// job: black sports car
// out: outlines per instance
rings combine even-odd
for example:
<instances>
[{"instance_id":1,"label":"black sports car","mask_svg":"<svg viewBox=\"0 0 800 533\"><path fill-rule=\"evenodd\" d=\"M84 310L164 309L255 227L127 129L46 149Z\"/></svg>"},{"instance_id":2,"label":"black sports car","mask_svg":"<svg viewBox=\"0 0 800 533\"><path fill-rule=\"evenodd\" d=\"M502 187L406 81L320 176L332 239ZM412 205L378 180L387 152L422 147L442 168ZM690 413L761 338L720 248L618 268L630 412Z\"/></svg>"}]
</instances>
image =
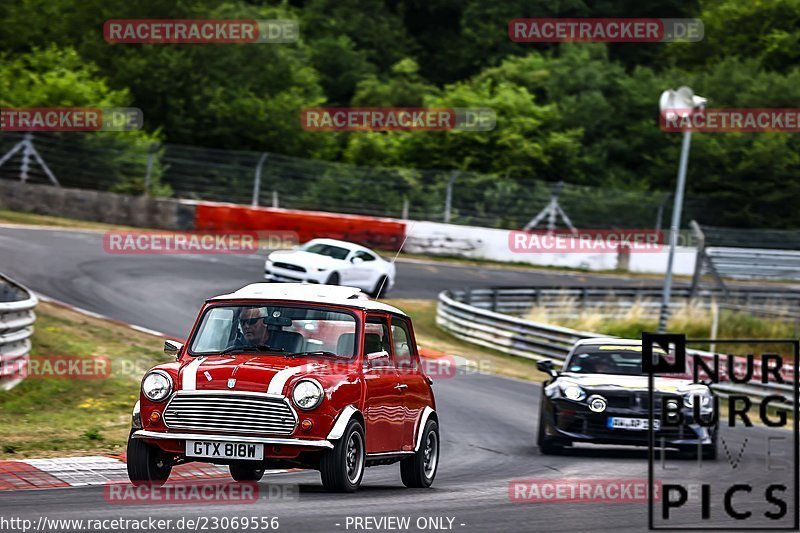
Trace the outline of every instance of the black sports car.
<instances>
[{"instance_id":1,"label":"black sports car","mask_svg":"<svg viewBox=\"0 0 800 533\"><path fill-rule=\"evenodd\" d=\"M649 408L648 377L642 370L642 354L641 341L624 339L585 339L577 342L568 355L560 372L554 369L552 361L544 360L538 362L537 367L552 377L543 384L537 443L543 454L555 453L575 442L601 444L646 446L648 442ZM717 401L708 386L685 379L669 377L654 377L654 419L655 445L676 448L690 453L700 446L703 458L716 459L717 450L718 418L715 414ZM682 421L674 414L662 421L662 404L667 401L668 413L678 413L684 417Z\"/></svg>"}]
</instances>

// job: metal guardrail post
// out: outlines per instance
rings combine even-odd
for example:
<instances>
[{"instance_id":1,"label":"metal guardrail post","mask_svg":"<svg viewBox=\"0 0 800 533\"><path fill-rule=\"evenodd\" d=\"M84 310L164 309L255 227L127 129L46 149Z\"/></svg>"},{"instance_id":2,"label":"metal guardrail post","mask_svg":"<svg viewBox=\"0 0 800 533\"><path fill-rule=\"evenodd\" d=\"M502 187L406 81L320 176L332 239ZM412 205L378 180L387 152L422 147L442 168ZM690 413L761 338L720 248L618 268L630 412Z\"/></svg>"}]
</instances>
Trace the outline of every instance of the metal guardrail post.
<instances>
[{"instance_id":1,"label":"metal guardrail post","mask_svg":"<svg viewBox=\"0 0 800 533\"><path fill-rule=\"evenodd\" d=\"M694 271L691 284L690 294L690 298L694 297L698 288L702 274L703 265L705 258L705 236L699 224L694 219L690 223L690 227L697 241L697 252Z\"/></svg>"},{"instance_id":2,"label":"metal guardrail post","mask_svg":"<svg viewBox=\"0 0 800 533\"><path fill-rule=\"evenodd\" d=\"M30 338L33 332L35 317L34 309L39 301L31 291L8 278L0 274L0 390L9 390L22 381L27 373L31 343Z\"/></svg>"}]
</instances>

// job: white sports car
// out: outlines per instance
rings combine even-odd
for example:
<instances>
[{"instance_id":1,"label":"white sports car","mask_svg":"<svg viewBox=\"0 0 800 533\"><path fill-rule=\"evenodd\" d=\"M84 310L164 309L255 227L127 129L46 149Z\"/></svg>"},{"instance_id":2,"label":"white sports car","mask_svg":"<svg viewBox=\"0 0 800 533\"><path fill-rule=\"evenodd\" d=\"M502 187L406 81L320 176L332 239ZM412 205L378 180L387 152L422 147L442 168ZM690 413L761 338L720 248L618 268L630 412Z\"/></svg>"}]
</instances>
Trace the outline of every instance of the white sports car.
<instances>
[{"instance_id":1,"label":"white sports car","mask_svg":"<svg viewBox=\"0 0 800 533\"><path fill-rule=\"evenodd\" d=\"M265 280L272 281L302 282L322 284L349 286L359 288L375 297L380 296L391 290L395 282L395 266L367 248L353 243L330 239L313 239L295 250L271 252L266 259L265 268Z\"/></svg>"}]
</instances>

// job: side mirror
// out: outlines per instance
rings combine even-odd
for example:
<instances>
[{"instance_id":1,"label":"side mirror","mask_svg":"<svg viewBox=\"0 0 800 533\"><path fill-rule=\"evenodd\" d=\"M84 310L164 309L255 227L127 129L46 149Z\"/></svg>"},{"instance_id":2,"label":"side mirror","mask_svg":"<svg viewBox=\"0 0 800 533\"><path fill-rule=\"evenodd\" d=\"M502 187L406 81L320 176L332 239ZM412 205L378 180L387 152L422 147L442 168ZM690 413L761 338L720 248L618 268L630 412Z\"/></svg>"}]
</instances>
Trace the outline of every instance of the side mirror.
<instances>
[{"instance_id":1,"label":"side mirror","mask_svg":"<svg viewBox=\"0 0 800 533\"><path fill-rule=\"evenodd\" d=\"M384 350L383 351L368 353L367 356L367 360L371 367L379 367L388 366L389 360L389 353Z\"/></svg>"},{"instance_id":2,"label":"side mirror","mask_svg":"<svg viewBox=\"0 0 800 533\"><path fill-rule=\"evenodd\" d=\"M547 374L553 377L557 377L558 372L554 370L553 365L553 361L548 359L545 359L537 361L536 366L538 370Z\"/></svg>"},{"instance_id":3,"label":"side mirror","mask_svg":"<svg viewBox=\"0 0 800 533\"><path fill-rule=\"evenodd\" d=\"M364 262L362 258L358 257L354 257L351 259L351 263L354 264L360 264Z\"/></svg>"},{"instance_id":4,"label":"side mirror","mask_svg":"<svg viewBox=\"0 0 800 533\"><path fill-rule=\"evenodd\" d=\"M171 340L166 340L164 343L164 353L169 356L173 357L177 359L179 352L183 348L183 344L179 342Z\"/></svg>"}]
</instances>

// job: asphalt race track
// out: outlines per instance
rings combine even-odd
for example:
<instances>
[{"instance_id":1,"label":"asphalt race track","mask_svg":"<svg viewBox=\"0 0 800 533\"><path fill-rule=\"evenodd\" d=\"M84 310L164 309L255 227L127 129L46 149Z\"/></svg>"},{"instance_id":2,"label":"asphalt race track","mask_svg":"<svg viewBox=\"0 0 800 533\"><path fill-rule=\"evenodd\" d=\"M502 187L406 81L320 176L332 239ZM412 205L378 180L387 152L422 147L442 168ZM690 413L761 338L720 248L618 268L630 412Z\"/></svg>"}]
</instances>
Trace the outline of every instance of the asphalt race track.
<instances>
[{"instance_id":1,"label":"asphalt race track","mask_svg":"<svg viewBox=\"0 0 800 533\"><path fill-rule=\"evenodd\" d=\"M560 456L542 456L535 445L540 386L483 374L436 380L435 387L442 434L441 462L434 487L428 490L403 489L397 465L367 469L361 489L353 495L323 493L316 471L266 476L259 486L266 491L272 483L299 484L299 494L292 499L263 500L251 505L110 505L103 500L103 486L0 493L0 515L5 517L92 518L144 517L171 518L223 516L279 517L281 531L347 531L347 517L410 516L412 528L419 517L451 517L454 531L641 531L647 528L647 505L642 503L517 503L509 498L509 481L520 479L550 480L592 478L647 480L647 450L582 447ZM260 280L261 256L110 256L103 251L100 234L5 228L0 230L0 270L38 292L73 305L183 338L204 298ZM781 523L765 521L762 512L776 508L764 501L763 487L771 481L787 482L788 520L794 510L790 468L768 470L766 437L780 435L788 439L772 445L774 457L790 458L791 433L785 430L761 428L722 430L731 459L721 445L719 461L701 464L668 456L667 465L680 470L667 472L657 465L657 478L671 477L694 483L711 483L712 518L722 517L722 493L731 483L751 482L754 491L734 497L736 507L753 511L752 523L725 522L725 526L790 525L785 518ZM501 269L483 269L403 262L398 267L398 282L392 298L434 298L439 289L454 287L549 283L560 285L619 283L615 280ZM679 524L701 526L697 505L676 520ZM732 468L746 437L748 441L736 467Z\"/></svg>"},{"instance_id":2,"label":"asphalt race track","mask_svg":"<svg viewBox=\"0 0 800 533\"><path fill-rule=\"evenodd\" d=\"M263 281L263 263L266 255L119 255L106 253L103 248L102 233L39 229L0 227L0 271L41 294L105 315L182 338L188 331L199 307L207 297L232 291L250 283ZM532 285L568 286L638 284L653 284L651 280L563 273L529 269L491 268L418 261L399 261L397 265L397 283L388 298L434 299L444 289ZM158 316L153 314L154 303L161 311Z\"/></svg>"}]
</instances>

